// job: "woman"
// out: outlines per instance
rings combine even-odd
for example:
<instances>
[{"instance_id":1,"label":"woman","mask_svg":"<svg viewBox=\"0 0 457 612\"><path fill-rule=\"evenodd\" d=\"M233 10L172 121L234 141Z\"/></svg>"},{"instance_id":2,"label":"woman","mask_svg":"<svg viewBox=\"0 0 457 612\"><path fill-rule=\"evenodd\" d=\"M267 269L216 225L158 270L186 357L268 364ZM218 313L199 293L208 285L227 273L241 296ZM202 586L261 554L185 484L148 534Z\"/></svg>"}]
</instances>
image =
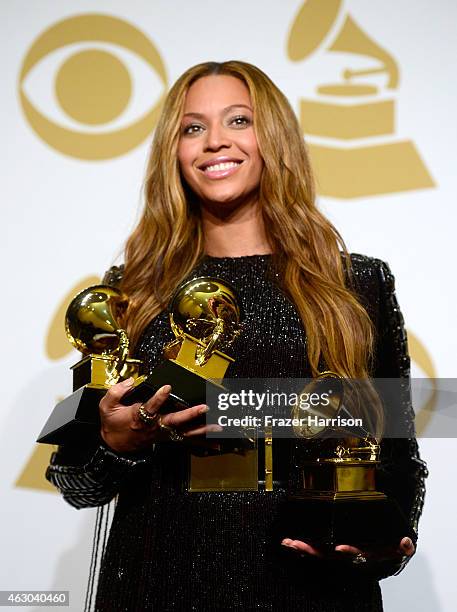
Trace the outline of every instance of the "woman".
<instances>
[{"instance_id":1,"label":"woman","mask_svg":"<svg viewBox=\"0 0 457 612\"><path fill-rule=\"evenodd\" d=\"M213 276L228 280L237 289L246 314L243 331L232 349L236 359L226 376L267 378L316 376L324 367L348 378L407 377L409 365L405 337L389 268L380 261L358 255L348 257L339 234L315 206L312 174L298 123L285 97L261 70L243 62L205 63L188 70L169 91L153 142L145 185L146 204L140 222L126 244L125 267L112 269L105 280L119 284L131 299L125 325L138 357L150 368L160 362L162 346L173 337L168 323L167 306L179 283L198 276ZM103 504L120 494L100 576L96 608L100 610L277 610L382 610L378 578L394 573L415 551L415 543L407 536L389 551L361 551L342 541L330 559L307 542L274 537L271 527L294 481L306 443L300 439L274 442L275 490L190 493L186 487L189 451L213 426L200 424L206 407L201 405L160 417L158 412L171 391L167 382L146 404L124 407L119 400L132 385L131 379L112 387L100 404L102 425L100 447L83 450L60 448L48 470L48 478L62 491L64 498L76 508ZM384 440L378 486L398 501L415 530L421 509L426 471L417 451L409 392L406 384L400 402L410 439ZM376 429L383 415L375 408L365 416Z\"/></svg>"}]
</instances>

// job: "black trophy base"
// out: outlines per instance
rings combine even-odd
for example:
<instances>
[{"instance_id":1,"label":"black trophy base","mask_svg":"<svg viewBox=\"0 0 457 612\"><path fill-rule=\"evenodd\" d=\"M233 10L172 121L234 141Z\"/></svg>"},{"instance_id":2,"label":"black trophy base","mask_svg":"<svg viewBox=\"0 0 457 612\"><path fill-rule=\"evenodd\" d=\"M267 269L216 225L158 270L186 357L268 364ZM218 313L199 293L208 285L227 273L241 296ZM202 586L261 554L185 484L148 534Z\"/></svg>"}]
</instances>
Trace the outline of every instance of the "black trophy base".
<instances>
[{"instance_id":1,"label":"black trophy base","mask_svg":"<svg viewBox=\"0 0 457 612\"><path fill-rule=\"evenodd\" d=\"M393 500L386 498L367 500L341 500L290 498L285 504L278 521L279 537L300 540L327 551L332 551L336 545L346 544L362 549L392 547L397 548L402 538L407 536L412 537L411 529L397 503Z\"/></svg>"},{"instance_id":2,"label":"black trophy base","mask_svg":"<svg viewBox=\"0 0 457 612\"><path fill-rule=\"evenodd\" d=\"M164 385L169 384L172 388L169 399L161 409L160 412L165 414L200 404L206 403L206 399L207 385L213 385L219 389L224 389L220 385L202 377L172 360L168 360L155 367L146 379L124 395L120 402L126 405L130 405L137 402L144 403L149 399Z\"/></svg>"},{"instance_id":3,"label":"black trophy base","mask_svg":"<svg viewBox=\"0 0 457 612\"><path fill-rule=\"evenodd\" d=\"M96 388L83 386L56 405L38 437L37 442L41 443L61 445L72 443L82 444L90 440L99 433L100 425L100 419L98 406L101 399L106 392L106 388Z\"/></svg>"}]
</instances>

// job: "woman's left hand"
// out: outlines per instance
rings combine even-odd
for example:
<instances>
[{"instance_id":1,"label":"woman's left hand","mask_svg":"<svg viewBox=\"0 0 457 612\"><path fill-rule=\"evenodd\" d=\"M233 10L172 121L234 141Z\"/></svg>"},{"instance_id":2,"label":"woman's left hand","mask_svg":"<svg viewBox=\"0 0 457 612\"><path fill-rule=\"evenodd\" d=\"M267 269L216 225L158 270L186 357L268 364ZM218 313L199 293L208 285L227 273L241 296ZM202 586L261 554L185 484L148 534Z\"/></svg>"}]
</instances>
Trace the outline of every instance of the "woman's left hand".
<instances>
[{"instance_id":1,"label":"woman's left hand","mask_svg":"<svg viewBox=\"0 0 457 612\"><path fill-rule=\"evenodd\" d=\"M370 550L362 550L354 546L344 544L335 546L334 550L335 554L329 554L305 542L298 540L292 540L288 538L283 539L281 543L284 546L295 550L303 556L308 554L309 555L322 558L345 558L356 563L367 561L384 561L386 560L399 561L405 556L409 557L413 555L415 551L415 545L409 537L404 537L400 542L398 548L390 548Z\"/></svg>"}]
</instances>

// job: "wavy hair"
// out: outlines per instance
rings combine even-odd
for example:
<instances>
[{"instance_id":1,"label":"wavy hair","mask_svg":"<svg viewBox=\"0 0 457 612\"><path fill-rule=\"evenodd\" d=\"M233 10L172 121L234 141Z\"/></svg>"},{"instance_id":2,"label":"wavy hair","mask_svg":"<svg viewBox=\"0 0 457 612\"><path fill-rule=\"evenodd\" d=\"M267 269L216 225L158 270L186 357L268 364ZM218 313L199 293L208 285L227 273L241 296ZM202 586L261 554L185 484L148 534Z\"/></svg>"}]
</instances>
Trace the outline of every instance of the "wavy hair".
<instances>
[{"instance_id":1,"label":"wavy hair","mask_svg":"<svg viewBox=\"0 0 457 612\"><path fill-rule=\"evenodd\" d=\"M121 286L130 299L126 325L133 345L137 343L146 325L166 307L175 289L189 274L204 254L204 240L199 210L181 179L177 153L186 94L192 83L205 76L226 75L240 79L248 87L254 112L254 127L260 153L264 162L259 191L259 202L275 263L282 271L282 289L295 305L307 334L307 356L312 375L317 375L322 365L344 377L357 379L369 377L374 338L373 326L365 309L347 285L350 260L341 235L316 207L314 181L307 151L297 119L286 97L260 69L246 62L228 61L223 63L207 62L190 68L176 82L167 95L152 143L144 187L144 210L136 227L126 243L125 254L125 271ZM366 414L373 431L378 431L382 418L381 409L374 407Z\"/></svg>"}]
</instances>

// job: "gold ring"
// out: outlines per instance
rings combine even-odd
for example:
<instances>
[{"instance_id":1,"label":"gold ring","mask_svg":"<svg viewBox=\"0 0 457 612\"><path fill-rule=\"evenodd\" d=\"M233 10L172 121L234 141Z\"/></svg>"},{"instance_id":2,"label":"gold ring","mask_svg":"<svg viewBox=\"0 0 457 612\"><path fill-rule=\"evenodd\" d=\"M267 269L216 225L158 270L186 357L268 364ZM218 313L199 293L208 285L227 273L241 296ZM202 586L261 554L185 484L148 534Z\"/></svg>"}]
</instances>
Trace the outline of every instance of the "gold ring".
<instances>
[{"instance_id":1,"label":"gold ring","mask_svg":"<svg viewBox=\"0 0 457 612\"><path fill-rule=\"evenodd\" d=\"M352 563L357 564L366 563L367 561L367 560L366 556L362 553L358 553L352 560Z\"/></svg>"},{"instance_id":2,"label":"gold ring","mask_svg":"<svg viewBox=\"0 0 457 612\"><path fill-rule=\"evenodd\" d=\"M171 441L180 442L184 440L184 436L178 432L175 428L169 426L162 423L162 422L161 414L158 419L158 424L161 429L166 431Z\"/></svg>"},{"instance_id":3,"label":"gold ring","mask_svg":"<svg viewBox=\"0 0 457 612\"><path fill-rule=\"evenodd\" d=\"M138 412L138 416L141 421L145 424L149 426L153 426L159 417L159 415L158 411L157 411L152 414L147 411L144 406L144 404L143 404L139 407Z\"/></svg>"}]
</instances>

